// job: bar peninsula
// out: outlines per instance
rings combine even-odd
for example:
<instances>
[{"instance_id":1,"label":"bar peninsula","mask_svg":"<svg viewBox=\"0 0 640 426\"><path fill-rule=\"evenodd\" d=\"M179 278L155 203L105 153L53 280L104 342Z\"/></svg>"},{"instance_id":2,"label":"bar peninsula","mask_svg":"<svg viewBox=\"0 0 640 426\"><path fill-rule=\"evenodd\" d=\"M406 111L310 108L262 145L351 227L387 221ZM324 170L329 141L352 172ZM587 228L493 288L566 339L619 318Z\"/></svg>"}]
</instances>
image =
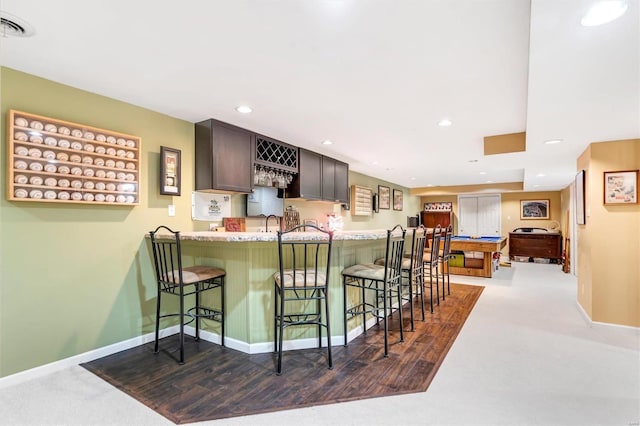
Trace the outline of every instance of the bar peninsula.
<instances>
[{"instance_id":1,"label":"bar peninsula","mask_svg":"<svg viewBox=\"0 0 640 426\"><path fill-rule=\"evenodd\" d=\"M262 353L272 351L274 334L273 327L274 284L272 276L278 269L277 233L267 232L201 232L180 232L184 266L199 264L226 269L226 324L225 343L228 347L247 353ZM330 316L332 332L332 344L342 344L343 331L342 269L355 264L371 262L385 255L386 230L335 231L332 250L329 289ZM316 345L315 328L292 327L285 336L285 349L312 347ZM300 232L289 234L285 237L311 241L325 235L317 232ZM206 331L210 330L218 334L219 324L204 322L204 339L216 341L216 336L208 339ZM359 322L355 319L348 324L355 335L360 334Z\"/></svg>"}]
</instances>

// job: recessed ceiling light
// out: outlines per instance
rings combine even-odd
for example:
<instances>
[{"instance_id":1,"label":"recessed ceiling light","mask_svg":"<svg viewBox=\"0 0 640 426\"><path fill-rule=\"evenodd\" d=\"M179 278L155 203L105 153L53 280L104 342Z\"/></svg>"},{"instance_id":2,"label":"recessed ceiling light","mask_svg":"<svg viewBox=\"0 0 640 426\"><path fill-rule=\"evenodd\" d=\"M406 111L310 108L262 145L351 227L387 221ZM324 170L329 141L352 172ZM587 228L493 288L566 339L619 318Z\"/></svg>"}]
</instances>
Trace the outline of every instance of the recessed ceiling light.
<instances>
[{"instance_id":1,"label":"recessed ceiling light","mask_svg":"<svg viewBox=\"0 0 640 426\"><path fill-rule=\"evenodd\" d=\"M435 185L433 184L428 184L425 186L429 187L433 187Z\"/></svg>"},{"instance_id":2,"label":"recessed ceiling light","mask_svg":"<svg viewBox=\"0 0 640 426\"><path fill-rule=\"evenodd\" d=\"M544 177L547 176L543 173L539 173L535 176L540 177Z\"/></svg>"},{"instance_id":3,"label":"recessed ceiling light","mask_svg":"<svg viewBox=\"0 0 640 426\"><path fill-rule=\"evenodd\" d=\"M376 165L379 164L378 161L374 161L373 160L372 165Z\"/></svg>"},{"instance_id":4,"label":"recessed ceiling light","mask_svg":"<svg viewBox=\"0 0 640 426\"><path fill-rule=\"evenodd\" d=\"M487 183L492 183L495 181L489 180L487 181L485 182Z\"/></svg>"},{"instance_id":5,"label":"recessed ceiling light","mask_svg":"<svg viewBox=\"0 0 640 426\"><path fill-rule=\"evenodd\" d=\"M488 173L486 172L482 171L478 173L481 175L485 175Z\"/></svg>"},{"instance_id":6,"label":"recessed ceiling light","mask_svg":"<svg viewBox=\"0 0 640 426\"><path fill-rule=\"evenodd\" d=\"M541 186L537 184L535 185L534 186L534 187L538 187Z\"/></svg>"},{"instance_id":7,"label":"recessed ceiling light","mask_svg":"<svg viewBox=\"0 0 640 426\"><path fill-rule=\"evenodd\" d=\"M546 141L543 143L548 145L561 143L564 140L560 139L551 139Z\"/></svg>"},{"instance_id":8,"label":"recessed ceiling light","mask_svg":"<svg viewBox=\"0 0 640 426\"><path fill-rule=\"evenodd\" d=\"M452 121L448 119L443 119L438 122L438 126L445 127L451 126L452 125Z\"/></svg>"},{"instance_id":9,"label":"recessed ceiling light","mask_svg":"<svg viewBox=\"0 0 640 426\"><path fill-rule=\"evenodd\" d=\"M411 177L410 180L416 180L416 178L415 177Z\"/></svg>"},{"instance_id":10,"label":"recessed ceiling light","mask_svg":"<svg viewBox=\"0 0 640 426\"><path fill-rule=\"evenodd\" d=\"M596 26L608 23L622 16L628 10L628 4L627 0L611 0L607 1L601 1L593 5L582 18L581 23L584 26Z\"/></svg>"},{"instance_id":11,"label":"recessed ceiling light","mask_svg":"<svg viewBox=\"0 0 640 426\"><path fill-rule=\"evenodd\" d=\"M235 108L236 110L237 111L244 114L247 114L252 112L252 108L248 106L244 105L242 105Z\"/></svg>"},{"instance_id":12,"label":"recessed ceiling light","mask_svg":"<svg viewBox=\"0 0 640 426\"><path fill-rule=\"evenodd\" d=\"M334 143L332 141L327 139L328 140L325 140L321 143L324 145L330 145Z\"/></svg>"}]
</instances>

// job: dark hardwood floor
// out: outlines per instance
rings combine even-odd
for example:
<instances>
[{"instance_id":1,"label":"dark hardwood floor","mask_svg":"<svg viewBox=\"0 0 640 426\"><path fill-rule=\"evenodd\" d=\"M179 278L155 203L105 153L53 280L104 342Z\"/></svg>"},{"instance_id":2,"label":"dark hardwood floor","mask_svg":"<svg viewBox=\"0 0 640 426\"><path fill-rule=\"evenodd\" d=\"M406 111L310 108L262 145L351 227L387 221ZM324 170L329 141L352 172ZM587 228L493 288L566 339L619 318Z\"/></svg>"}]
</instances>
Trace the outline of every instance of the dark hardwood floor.
<instances>
[{"instance_id":1,"label":"dark hardwood floor","mask_svg":"<svg viewBox=\"0 0 640 426\"><path fill-rule=\"evenodd\" d=\"M382 334L374 327L345 346L334 346L334 369L328 370L326 362L326 348L289 351L284 354L282 376L275 376L275 357L272 353L250 355L203 341L195 342L189 337L185 338L186 364L181 366L177 364L173 355L162 351L154 356L152 343L108 356L82 365L87 369L172 421L179 424L361 399L425 391L430 383L480 295L484 287L452 284L451 293L431 315L427 310L426 322L417 321L415 332L405 331L405 342L399 343L397 313L390 324L391 328L389 358L383 358ZM161 348L177 348L177 336L171 336L161 341ZM409 321L405 316L405 330L409 330ZM334 318L333 322L338 323L342 318Z\"/></svg>"}]
</instances>

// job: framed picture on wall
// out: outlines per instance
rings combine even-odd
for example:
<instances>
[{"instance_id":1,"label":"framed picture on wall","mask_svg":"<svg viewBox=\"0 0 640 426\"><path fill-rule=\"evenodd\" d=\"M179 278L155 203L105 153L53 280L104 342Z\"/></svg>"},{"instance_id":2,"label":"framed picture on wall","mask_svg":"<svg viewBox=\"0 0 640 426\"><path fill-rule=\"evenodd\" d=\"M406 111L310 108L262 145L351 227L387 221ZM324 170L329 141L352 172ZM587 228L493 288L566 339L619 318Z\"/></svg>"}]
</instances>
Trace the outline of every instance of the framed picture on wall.
<instances>
[{"instance_id":1,"label":"framed picture on wall","mask_svg":"<svg viewBox=\"0 0 640 426\"><path fill-rule=\"evenodd\" d=\"M424 204L424 211L430 212L447 211L452 211L452 202L428 202Z\"/></svg>"},{"instance_id":2,"label":"framed picture on wall","mask_svg":"<svg viewBox=\"0 0 640 426\"><path fill-rule=\"evenodd\" d=\"M576 176L575 181L575 198L576 206L575 211L576 223L579 225L586 225L585 204L585 171L581 169Z\"/></svg>"},{"instance_id":3,"label":"framed picture on wall","mask_svg":"<svg viewBox=\"0 0 640 426\"><path fill-rule=\"evenodd\" d=\"M181 195L181 150L161 146L160 151L160 195Z\"/></svg>"},{"instance_id":4,"label":"framed picture on wall","mask_svg":"<svg viewBox=\"0 0 640 426\"><path fill-rule=\"evenodd\" d=\"M378 209L390 209L390 188L386 186L383 186L379 185L378 188Z\"/></svg>"},{"instance_id":5,"label":"framed picture on wall","mask_svg":"<svg viewBox=\"0 0 640 426\"><path fill-rule=\"evenodd\" d=\"M400 190L394 189L393 192L393 210L402 211L403 209L403 192Z\"/></svg>"},{"instance_id":6,"label":"framed picture on wall","mask_svg":"<svg viewBox=\"0 0 640 426\"><path fill-rule=\"evenodd\" d=\"M547 200L521 200L520 218L521 220L532 219L550 219L550 212L549 210L550 202L547 198Z\"/></svg>"},{"instance_id":7,"label":"framed picture on wall","mask_svg":"<svg viewBox=\"0 0 640 426\"><path fill-rule=\"evenodd\" d=\"M634 204L638 204L638 170L634 170L630 171L626 171L604 172L604 204L607 205Z\"/></svg>"}]
</instances>

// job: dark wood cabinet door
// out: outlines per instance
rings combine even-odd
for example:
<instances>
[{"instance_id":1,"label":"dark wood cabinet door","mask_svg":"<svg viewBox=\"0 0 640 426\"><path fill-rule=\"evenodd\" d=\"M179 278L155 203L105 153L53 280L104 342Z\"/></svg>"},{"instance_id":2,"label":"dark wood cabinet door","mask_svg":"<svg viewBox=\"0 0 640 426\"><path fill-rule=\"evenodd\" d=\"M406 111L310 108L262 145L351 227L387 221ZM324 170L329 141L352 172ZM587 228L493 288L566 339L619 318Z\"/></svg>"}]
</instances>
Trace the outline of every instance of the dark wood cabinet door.
<instances>
[{"instance_id":1,"label":"dark wood cabinet door","mask_svg":"<svg viewBox=\"0 0 640 426\"><path fill-rule=\"evenodd\" d=\"M422 211L421 214L422 223L425 227L429 228L433 228L438 225L444 228L448 226L452 223L451 212L430 212Z\"/></svg>"},{"instance_id":2,"label":"dark wood cabinet door","mask_svg":"<svg viewBox=\"0 0 640 426\"><path fill-rule=\"evenodd\" d=\"M299 149L299 173L292 186L290 196L308 199L317 200L322 200L322 156L314 152L303 149Z\"/></svg>"},{"instance_id":3,"label":"dark wood cabinet door","mask_svg":"<svg viewBox=\"0 0 640 426\"><path fill-rule=\"evenodd\" d=\"M213 159L213 184L216 189L243 192L251 192L252 186L251 143L252 134L242 130L220 125L214 126L213 135L214 152Z\"/></svg>"},{"instance_id":4,"label":"dark wood cabinet door","mask_svg":"<svg viewBox=\"0 0 640 426\"><path fill-rule=\"evenodd\" d=\"M335 193L335 182L336 160L332 159L333 158L322 156L322 199L329 201L335 201L336 198Z\"/></svg>"},{"instance_id":5,"label":"dark wood cabinet door","mask_svg":"<svg viewBox=\"0 0 640 426\"><path fill-rule=\"evenodd\" d=\"M238 192L251 192L252 188L252 133L236 127L212 120L196 123L196 190L205 190L209 189Z\"/></svg>"},{"instance_id":6,"label":"dark wood cabinet door","mask_svg":"<svg viewBox=\"0 0 640 426\"><path fill-rule=\"evenodd\" d=\"M286 198L302 198L310 200L321 200L333 202L348 203L349 199L348 170L348 164L336 160L308 150L300 148L299 153L299 172L291 185L286 192Z\"/></svg>"},{"instance_id":7,"label":"dark wood cabinet door","mask_svg":"<svg viewBox=\"0 0 640 426\"><path fill-rule=\"evenodd\" d=\"M347 163L335 160L335 201L346 204L350 203L349 202L349 191L348 172L349 168Z\"/></svg>"}]
</instances>

